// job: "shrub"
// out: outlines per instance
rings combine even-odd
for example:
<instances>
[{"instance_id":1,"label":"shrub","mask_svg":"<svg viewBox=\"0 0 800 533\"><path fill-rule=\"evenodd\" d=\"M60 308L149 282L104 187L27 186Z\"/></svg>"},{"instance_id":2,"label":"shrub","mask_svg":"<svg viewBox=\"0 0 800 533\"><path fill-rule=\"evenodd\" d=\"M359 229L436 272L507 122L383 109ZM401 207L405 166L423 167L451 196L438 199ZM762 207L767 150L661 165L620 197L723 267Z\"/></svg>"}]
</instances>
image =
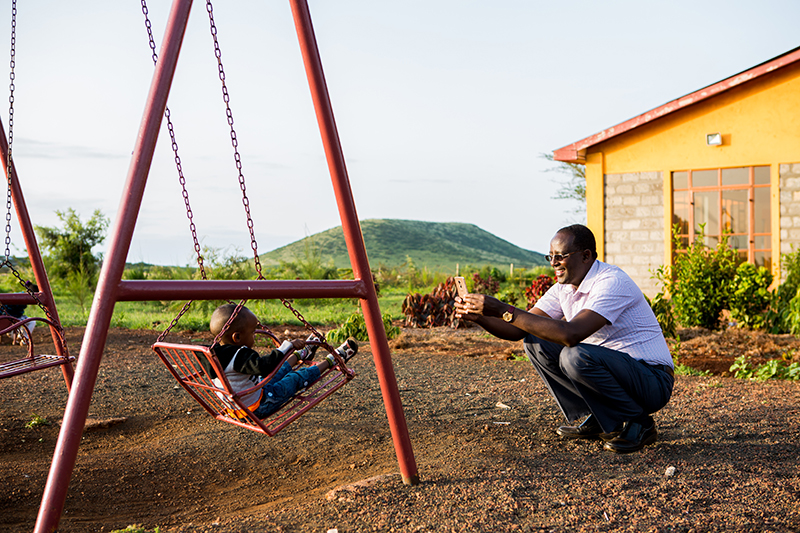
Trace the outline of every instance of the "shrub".
<instances>
[{"instance_id":1,"label":"shrub","mask_svg":"<svg viewBox=\"0 0 800 533\"><path fill-rule=\"evenodd\" d=\"M446 281L436 286L431 293L423 295L416 293L407 295L402 304L402 311L405 316L405 325L410 327L427 328L442 326L450 326L456 328L461 325L461 321L455 317L455 299L457 292L453 278L449 277Z\"/></svg>"},{"instance_id":2,"label":"shrub","mask_svg":"<svg viewBox=\"0 0 800 533\"><path fill-rule=\"evenodd\" d=\"M534 280L530 286L525 289L525 295L529 309L533 307L538 300L553 286L556 281L555 278L545 274L541 274Z\"/></svg>"},{"instance_id":3,"label":"shrub","mask_svg":"<svg viewBox=\"0 0 800 533\"><path fill-rule=\"evenodd\" d=\"M735 378L765 381L769 379L800 380L800 363L795 362L789 363L786 359L786 354L784 354L784 358L771 360L757 367L751 365L748 357L743 355L737 358L729 370L733 374Z\"/></svg>"},{"instance_id":4,"label":"shrub","mask_svg":"<svg viewBox=\"0 0 800 533\"><path fill-rule=\"evenodd\" d=\"M333 345L336 346L351 338L361 341L367 341L369 338L364 318L361 313L354 313L338 328L330 331L326 336L327 341ZM400 329L392 324L391 314L387 313L382 316L384 329L386 333L387 339L391 339L399 335Z\"/></svg>"},{"instance_id":5,"label":"shrub","mask_svg":"<svg viewBox=\"0 0 800 533\"><path fill-rule=\"evenodd\" d=\"M783 283L773 292L765 320L765 325L769 332L776 334L794 331L800 331L800 301L793 303L797 296L800 285L800 250L793 250L792 252L781 256L782 271L786 274Z\"/></svg>"},{"instance_id":6,"label":"shrub","mask_svg":"<svg viewBox=\"0 0 800 533\"><path fill-rule=\"evenodd\" d=\"M661 328L663 334L665 338L678 338L677 331L677 325L671 301L665 297L664 293L659 293L651 300L645 296Z\"/></svg>"},{"instance_id":7,"label":"shrub","mask_svg":"<svg viewBox=\"0 0 800 533\"><path fill-rule=\"evenodd\" d=\"M755 329L760 329L765 325L767 309L770 303L771 295L769 290L773 277L769 270L764 267L758 267L750 263L743 263L738 266L733 282L732 289L729 299L729 309L731 313L731 317L738 325Z\"/></svg>"},{"instance_id":8,"label":"shrub","mask_svg":"<svg viewBox=\"0 0 800 533\"><path fill-rule=\"evenodd\" d=\"M679 323L686 327L703 327L709 329L719 329L721 311L727 307L732 284L737 268L737 253L729 247L726 236L722 237L715 249L709 249L704 243L705 238L701 224L701 232L689 248L684 252L676 253L672 268L660 266L655 276L671 296L674 312ZM681 250L681 241L677 234L677 226L673 231L675 250Z\"/></svg>"},{"instance_id":9,"label":"shrub","mask_svg":"<svg viewBox=\"0 0 800 533\"><path fill-rule=\"evenodd\" d=\"M482 278L481 274L477 272L473 274L472 281L472 288L471 292L478 294L494 295L499 291L500 285L499 279L495 278L489 273L486 278Z\"/></svg>"}]
</instances>

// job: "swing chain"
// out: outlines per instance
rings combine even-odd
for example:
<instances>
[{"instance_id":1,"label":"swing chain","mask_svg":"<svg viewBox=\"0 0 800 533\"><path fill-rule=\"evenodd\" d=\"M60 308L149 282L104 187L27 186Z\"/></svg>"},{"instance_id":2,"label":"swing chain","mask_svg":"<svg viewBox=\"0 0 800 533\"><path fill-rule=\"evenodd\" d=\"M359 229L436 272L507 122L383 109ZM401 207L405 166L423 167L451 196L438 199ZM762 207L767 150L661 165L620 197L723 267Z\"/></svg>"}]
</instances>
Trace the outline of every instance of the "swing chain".
<instances>
[{"instance_id":1,"label":"swing chain","mask_svg":"<svg viewBox=\"0 0 800 533\"><path fill-rule=\"evenodd\" d=\"M246 191L245 179L243 173L241 159L238 149L238 141L233 118L228 90L225 81L225 73L221 57L221 51L217 35L217 28L215 24L211 0L206 0L206 8L209 15L210 29L214 42L215 54L218 64L219 77L222 84L223 99L226 105L226 114L231 133L231 140L233 148L240 188L242 192L242 201L245 210L251 241L251 245L254 255L254 264L259 281L264 279L257 246L249 200ZM289 300L281 299L284 306L288 309L310 330L319 338L325 340L323 336L292 306Z\"/></svg>"},{"instance_id":2,"label":"swing chain","mask_svg":"<svg viewBox=\"0 0 800 533\"><path fill-rule=\"evenodd\" d=\"M12 150L14 133L14 110L16 37L16 17L17 13L16 0L12 0L11 41L10 39L9 109L8 132L6 162L7 190L5 224L5 242L4 259L0 263L0 267L7 266L23 288L36 302L38 306L44 313L46 317L56 329L62 349L67 353L67 349L62 326L54 318L49 310L37 296L30 281L23 279L12 263L10 250L11 244L12 196L12 185L14 177Z\"/></svg>"},{"instance_id":3,"label":"swing chain","mask_svg":"<svg viewBox=\"0 0 800 533\"><path fill-rule=\"evenodd\" d=\"M257 274L259 280L264 279L260 260L257 249L257 242L255 237L253 220L251 214L249 200L246 193L245 179L242 169L241 157L238 150L238 140L236 132L234 128L234 123L228 90L225 81L225 73L221 58L221 51L217 35L217 28L215 24L211 0L206 0L206 8L209 16L210 28L214 43L215 55L217 59L218 65L219 78L222 84L223 101L225 101L227 121L230 127L231 142L234 149L234 157L238 174L239 185L242 192L242 201L247 219L247 225L249 230L251 241L251 245L254 255L254 263Z\"/></svg>"},{"instance_id":4,"label":"swing chain","mask_svg":"<svg viewBox=\"0 0 800 533\"><path fill-rule=\"evenodd\" d=\"M190 229L193 239L195 253L196 253L198 266L203 280L207 279L202 252L193 218L193 213L190 205L188 191L186 187L186 180L184 176L173 124L171 120L171 114L169 107L165 107L165 115L175 161L187 214ZM157 64L158 58L155 41L150 20L148 15L149 11L145 0L141 0L142 9L145 19L145 25L148 33L149 43L152 54L154 65Z\"/></svg>"},{"instance_id":5,"label":"swing chain","mask_svg":"<svg viewBox=\"0 0 800 533\"><path fill-rule=\"evenodd\" d=\"M182 317L188 310L193 302L193 300L188 300L184 305L177 315L173 319L166 329L159 335L156 342L163 342L172 329L174 328Z\"/></svg>"},{"instance_id":6,"label":"swing chain","mask_svg":"<svg viewBox=\"0 0 800 533\"><path fill-rule=\"evenodd\" d=\"M11 42L10 51L10 83L9 87L10 91L9 100L9 128L6 159L6 171L8 183L6 209L5 263L10 265L11 226L12 188L13 163L12 156L14 115L15 63L16 27L16 0L12 0Z\"/></svg>"},{"instance_id":7,"label":"swing chain","mask_svg":"<svg viewBox=\"0 0 800 533\"><path fill-rule=\"evenodd\" d=\"M264 279L261 262L258 253L258 246L254 231L254 226L242 166L241 156L238 150L238 140L234 125L234 121L230 103L230 97L226 83L226 77L221 57L222 55L217 36L218 31L215 22L211 0L206 0L206 7L209 17L210 30L214 43L215 55L218 65L218 73L222 86L223 100L226 106L226 116L228 122L240 189L242 193L242 202L245 211L254 259L255 268L259 281ZM174 133L174 128L170 118L170 110L166 108L165 113L182 190L182 194L186 208L202 278L207 279L200 247L187 190ZM291 305L291 301L286 299L280 299L284 306L291 311L294 316L323 343L326 348L333 351L323 335L311 324ZM148 14L146 0L141 0L153 61L157 63L156 47ZM188 310L193 301L188 301L162 334L158 337L158 343L164 339ZM218 338L225 332L245 304L246 300L242 300L237 306L228 322L214 341L218 343Z\"/></svg>"}]
</instances>

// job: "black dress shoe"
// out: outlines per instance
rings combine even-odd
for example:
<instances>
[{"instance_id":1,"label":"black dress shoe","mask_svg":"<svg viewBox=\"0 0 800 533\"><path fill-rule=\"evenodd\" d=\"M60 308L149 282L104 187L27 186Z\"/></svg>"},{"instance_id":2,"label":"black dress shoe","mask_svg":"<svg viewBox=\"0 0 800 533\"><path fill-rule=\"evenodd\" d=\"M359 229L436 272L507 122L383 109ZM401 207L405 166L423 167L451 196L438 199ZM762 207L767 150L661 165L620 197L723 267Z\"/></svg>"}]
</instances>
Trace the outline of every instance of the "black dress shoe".
<instances>
[{"instance_id":1,"label":"black dress shoe","mask_svg":"<svg viewBox=\"0 0 800 533\"><path fill-rule=\"evenodd\" d=\"M581 424L574 426L561 426L556 430L557 434L565 438L572 439L582 439L597 438L606 435L593 415L589 415Z\"/></svg>"},{"instance_id":2,"label":"black dress shoe","mask_svg":"<svg viewBox=\"0 0 800 533\"><path fill-rule=\"evenodd\" d=\"M642 449L647 445L655 443L657 439L657 431L654 423L651 418L649 421L640 422L630 421L625 423L619 435L613 439L604 443L604 449L617 453L631 453Z\"/></svg>"}]
</instances>

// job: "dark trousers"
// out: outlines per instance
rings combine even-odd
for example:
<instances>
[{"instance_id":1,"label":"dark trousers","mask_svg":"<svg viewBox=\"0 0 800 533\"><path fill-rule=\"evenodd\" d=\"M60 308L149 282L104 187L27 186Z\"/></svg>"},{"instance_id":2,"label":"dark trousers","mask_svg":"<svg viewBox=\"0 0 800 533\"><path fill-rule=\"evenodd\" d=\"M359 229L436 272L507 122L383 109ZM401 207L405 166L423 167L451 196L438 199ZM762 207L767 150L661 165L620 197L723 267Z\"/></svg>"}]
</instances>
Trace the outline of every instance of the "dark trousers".
<instances>
[{"instance_id":1,"label":"dark trousers","mask_svg":"<svg viewBox=\"0 0 800 533\"><path fill-rule=\"evenodd\" d=\"M574 347L568 347L529 335L523 340L526 353L569 423L593 413L604 432L612 432L621 422L643 419L662 408L670 399L675 379L668 372L635 359L625 353L590 344L579 344Z\"/></svg>"}]
</instances>

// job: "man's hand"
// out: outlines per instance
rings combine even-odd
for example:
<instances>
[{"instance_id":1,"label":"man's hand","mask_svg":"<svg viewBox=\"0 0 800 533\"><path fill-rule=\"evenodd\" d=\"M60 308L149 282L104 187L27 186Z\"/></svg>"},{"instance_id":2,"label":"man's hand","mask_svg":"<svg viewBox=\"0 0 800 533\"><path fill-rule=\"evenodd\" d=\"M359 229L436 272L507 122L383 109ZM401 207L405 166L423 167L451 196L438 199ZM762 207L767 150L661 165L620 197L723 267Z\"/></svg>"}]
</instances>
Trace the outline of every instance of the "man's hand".
<instances>
[{"instance_id":1,"label":"man's hand","mask_svg":"<svg viewBox=\"0 0 800 533\"><path fill-rule=\"evenodd\" d=\"M508 305L493 297L481 294L476 294L470 293L463 297L456 297L456 317L462 319L472 321L476 321L480 316L493 317L501 317L503 313L507 310Z\"/></svg>"}]
</instances>

